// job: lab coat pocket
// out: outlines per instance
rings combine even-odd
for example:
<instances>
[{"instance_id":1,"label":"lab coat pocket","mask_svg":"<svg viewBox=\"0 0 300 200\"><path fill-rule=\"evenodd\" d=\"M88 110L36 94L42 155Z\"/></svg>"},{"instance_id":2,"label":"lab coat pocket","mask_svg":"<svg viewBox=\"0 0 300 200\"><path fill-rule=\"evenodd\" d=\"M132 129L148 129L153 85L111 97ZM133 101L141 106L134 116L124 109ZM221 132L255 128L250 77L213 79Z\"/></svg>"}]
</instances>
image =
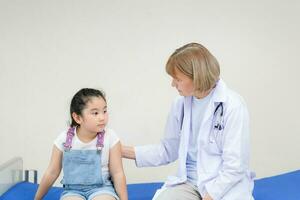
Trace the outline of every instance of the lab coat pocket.
<instances>
[{"instance_id":1,"label":"lab coat pocket","mask_svg":"<svg viewBox=\"0 0 300 200\"><path fill-rule=\"evenodd\" d=\"M205 149L208 154L213 155L220 155L222 154L221 145L222 141L223 131L216 130L212 130L210 133L209 137L208 142L205 146Z\"/></svg>"},{"instance_id":2,"label":"lab coat pocket","mask_svg":"<svg viewBox=\"0 0 300 200\"><path fill-rule=\"evenodd\" d=\"M204 148L209 155L214 155L216 156L221 155L221 152L215 141L211 142L210 142L206 144Z\"/></svg>"},{"instance_id":3,"label":"lab coat pocket","mask_svg":"<svg viewBox=\"0 0 300 200\"><path fill-rule=\"evenodd\" d=\"M217 139L221 139L219 138L217 138L214 132L215 131L211 132L210 137L209 135L209 139L204 148L206 152L210 155L216 155L214 156L221 155L221 151L219 145L218 147Z\"/></svg>"}]
</instances>

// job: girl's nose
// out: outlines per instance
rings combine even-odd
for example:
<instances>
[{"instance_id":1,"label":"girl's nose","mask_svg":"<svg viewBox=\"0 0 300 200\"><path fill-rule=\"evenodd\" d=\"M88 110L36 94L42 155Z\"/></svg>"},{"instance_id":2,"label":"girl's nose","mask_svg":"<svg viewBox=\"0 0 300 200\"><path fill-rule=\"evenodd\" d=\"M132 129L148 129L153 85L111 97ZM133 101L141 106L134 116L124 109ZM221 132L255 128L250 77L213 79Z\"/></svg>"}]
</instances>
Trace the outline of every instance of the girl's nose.
<instances>
[{"instance_id":1,"label":"girl's nose","mask_svg":"<svg viewBox=\"0 0 300 200\"><path fill-rule=\"evenodd\" d=\"M101 121L104 120L105 116L105 114L103 113L99 115L99 118Z\"/></svg>"}]
</instances>

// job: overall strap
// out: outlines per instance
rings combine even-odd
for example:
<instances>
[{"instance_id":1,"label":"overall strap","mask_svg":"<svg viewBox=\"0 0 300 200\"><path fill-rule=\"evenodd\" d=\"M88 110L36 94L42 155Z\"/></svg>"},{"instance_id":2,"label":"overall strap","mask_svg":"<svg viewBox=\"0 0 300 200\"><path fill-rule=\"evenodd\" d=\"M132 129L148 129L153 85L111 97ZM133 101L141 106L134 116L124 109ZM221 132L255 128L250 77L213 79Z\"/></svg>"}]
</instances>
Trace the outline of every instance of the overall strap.
<instances>
[{"instance_id":1,"label":"overall strap","mask_svg":"<svg viewBox=\"0 0 300 200\"><path fill-rule=\"evenodd\" d=\"M98 151L101 151L104 146L104 137L105 131L103 130L102 132L98 132L97 135L97 142L96 146Z\"/></svg>"},{"instance_id":2,"label":"overall strap","mask_svg":"<svg viewBox=\"0 0 300 200\"><path fill-rule=\"evenodd\" d=\"M68 130L66 140L64 144L63 142L63 144L65 151L69 151L72 147L72 140L75 134L74 131L75 133L75 127L70 127Z\"/></svg>"}]
</instances>

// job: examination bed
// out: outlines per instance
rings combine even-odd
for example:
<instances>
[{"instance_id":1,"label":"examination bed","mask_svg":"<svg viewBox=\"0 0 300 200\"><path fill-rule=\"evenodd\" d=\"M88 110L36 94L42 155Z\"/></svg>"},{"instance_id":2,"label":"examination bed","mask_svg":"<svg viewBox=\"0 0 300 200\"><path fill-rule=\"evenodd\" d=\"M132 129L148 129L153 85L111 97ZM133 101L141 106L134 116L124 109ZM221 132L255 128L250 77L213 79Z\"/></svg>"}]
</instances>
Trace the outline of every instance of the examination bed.
<instances>
[{"instance_id":1,"label":"examination bed","mask_svg":"<svg viewBox=\"0 0 300 200\"><path fill-rule=\"evenodd\" d=\"M10 161L0 166L0 200L32 200L37 189L37 179L35 175L34 182L29 182L29 177L30 171L27 170L23 171L23 164L21 158L15 158ZM300 170L295 171L274 176L255 180L255 185L253 193L255 200L300 200ZM162 186L162 183L140 183L136 184L128 184L128 188L129 200L151 200L156 190ZM58 200L62 191L62 187L52 187L44 198L44 200ZM36 175L37 171L31 171ZM23 176L25 177L25 181L23 181Z\"/></svg>"}]
</instances>

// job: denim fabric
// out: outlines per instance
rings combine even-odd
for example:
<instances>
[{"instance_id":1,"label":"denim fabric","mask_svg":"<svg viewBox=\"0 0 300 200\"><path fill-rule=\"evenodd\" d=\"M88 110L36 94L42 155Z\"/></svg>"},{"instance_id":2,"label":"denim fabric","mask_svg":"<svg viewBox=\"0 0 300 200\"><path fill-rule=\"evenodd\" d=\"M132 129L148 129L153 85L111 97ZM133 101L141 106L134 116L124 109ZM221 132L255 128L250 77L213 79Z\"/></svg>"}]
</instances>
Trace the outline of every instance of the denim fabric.
<instances>
[{"instance_id":1,"label":"denim fabric","mask_svg":"<svg viewBox=\"0 0 300 200\"><path fill-rule=\"evenodd\" d=\"M64 176L61 184L68 185L93 185L97 184L102 185L101 160L101 151L99 152L95 150L70 150L64 152L63 159L63 170Z\"/></svg>"},{"instance_id":2,"label":"denim fabric","mask_svg":"<svg viewBox=\"0 0 300 200\"><path fill-rule=\"evenodd\" d=\"M63 172L64 174L62 182L64 186L64 191L61 196L61 199L66 196L74 195L79 196L86 200L90 199L99 194L109 194L113 196L118 199L112 183L109 178L109 174L102 175L101 162L101 151L93 150L70 150L64 152L63 157Z\"/></svg>"},{"instance_id":3,"label":"denim fabric","mask_svg":"<svg viewBox=\"0 0 300 200\"><path fill-rule=\"evenodd\" d=\"M80 197L85 200L92 200L95 196L102 195L109 195L113 196L116 200L119 200L119 198L116 193L114 189L111 184L111 186L108 186L96 187L93 189L91 188L87 190L77 188L77 190L65 189L61 195L60 200L63 200L64 197L71 196L76 196Z\"/></svg>"}]
</instances>

